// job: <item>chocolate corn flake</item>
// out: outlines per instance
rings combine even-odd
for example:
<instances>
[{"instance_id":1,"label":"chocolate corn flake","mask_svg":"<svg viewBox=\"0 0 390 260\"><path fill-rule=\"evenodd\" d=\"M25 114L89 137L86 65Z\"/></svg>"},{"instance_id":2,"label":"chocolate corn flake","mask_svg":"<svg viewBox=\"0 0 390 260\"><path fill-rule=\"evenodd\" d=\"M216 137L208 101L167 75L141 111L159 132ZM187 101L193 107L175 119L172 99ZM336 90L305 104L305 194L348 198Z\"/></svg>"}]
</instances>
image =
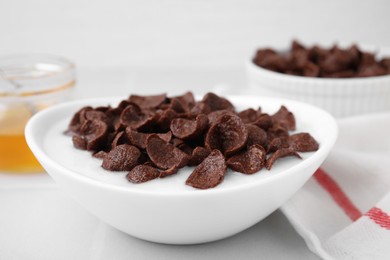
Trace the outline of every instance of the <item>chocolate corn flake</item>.
<instances>
[{"instance_id":1,"label":"chocolate corn flake","mask_svg":"<svg viewBox=\"0 0 390 260\"><path fill-rule=\"evenodd\" d=\"M122 144L124 144L126 141L126 137L124 131L121 131L117 133L113 139L113 141L111 143L111 147L114 148L119 145Z\"/></svg>"},{"instance_id":2,"label":"chocolate corn flake","mask_svg":"<svg viewBox=\"0 0 390 260\"><path fill-rule=\"evenodd\" d=\"M172 109L173 110L178 113L183 113L187 112L185 105L183 105L181 101L177 98L172 98L170 102L167 107L168 108Z\"/></svg>"},{"instance_id":3,"label":"chocolate corn flake","mask_svg":"<svg viewBox=\"0 0 390 260\"><path fill-rule=\"evenodd\" d=\"M268 48L265 48L257 50L256 54L254 58L254 61L256 64L261 63L268 57L278 54L277 53L275 50Z\"/></svg>"},{"instance_id":4,"label":"chocolate corn flake","mask_svg":"<svg viewBox=\"0 0 390 260\"><path fill-rule=\"evenodd\" d=\"M234 111L234 107L230 101L213 93L207 93L200 102L197 102L193 108L191 110L192 113L197 114L208 114L215 111L223 110Z\"/></svg>"},{"instance_id":5,"label":"chocolate corn flake","mask_svg":"<svg viewBox=\"0 0 390 260\"><path fill-rule=\"evenodd\" d=\"M83 136L75 135L73 137L72 135L72 140L74 147L82 150L86 150L87 146L87 143L84 137Z\"/></svg>"},{"instance_id":6,"label":"chocolate corn flake","mask_svg":"<svg viewBox=\"0 0 390 260\"><path fill-rule=\"evenodd\" d=\"M197 166L185 183L195 188L206 189L214 187L223 181L228 166L233 170L247 174L253 174L262 170L263 166L269 170L277 159L287 156L299 156L296 152L311 152L320 148L317 142L309 133L296 133L290 136L290 131L295 130L295 117L284 105L273 115L250 108L237 112L229 100L209 92L200 101L196 101L190 91L181 96L169 97L165 95L145 96L132 95L126 100L121 101L117 106L85 107L76 112L70 121L68 130L64 134L72 136L72 141L75 148L90 151L93 157L102 159L102 168L111 171L128 171L127 180L133 183L142 183L155 179L180 174L180 169L187 166ZM318 59L323 59L321 49L302 55L295 55L297 60L305 56L314 56ZM371 58L366 54L364 66L372 66ZM295 49L303 49L296 44ZM266 153L270 154L266 161Z\"/></svg>"},{"instance_id":7,"label":"chocolate corn flake","mask_svg":"<svg viewBox=\"0 0 390 260\"><path fill-rule=\"evenodd\" d=\"M280 55L274 51L267 49L263 50L259 50L256 54L256 56L253 60L254 63L259 66L277 72L283 72L287 70L288 68L288 60L286 56Z\"/></svg>"},{"instance_id":8,"label":"chocolate corn flake","mask_svg":"<svg viewBox=\"0 0 390 260\"><path fill-rule=\"evenodd\" d=\"M129 182L136 183L143 183L154 179L159 177L159 171L155 168L151 166L145 165L136 165L126 176L126 177Z\"/></svg>"},{"instance_id":9,"label":"chocolate corn flake","mask_svg":"<svg viewBox=\"0 0 390 260\"><path fill-rule=\"evenodd\" d=\"M129 101L137 105L141 108L153 108L157 107L163 103L166 99L166 94L159 94L161 95L146 96L132 95L129 97Z\"/></svg>"},{"instance_id":10,"label":"chocolate corn flake","mask_svg":"<svg viewBox=\"0 0 390 260\"><path fill-rule=\"evenodd\" d=\"M281 148L279 149L269 156L269 157L266 161L266 162L265 166L267 170L270 170L277 159L290 156L294 156L300 159L301 159L301 157L293 148L289 147L287 148Z\"/></svg>"},{"instance_id":11,"label":"chocolate corn flake","mask_svg":"<svg viewBox=\"0 0 390 260\"><path fill-rule=\"evenodd\" d=\"M143 114L141 108L134 104L128 104L126 108L122 110L120 117L120 123L125 126L130 126L133 128L137 128L139 124L146 120L147 116L148 115Z\"/></svg>"},{"instance_id":12,"label":"chocolate corn flake","mask_svg":"<svg viewBox=\"0 0 390 260\"><path fill-rule=\"evenodd\" d=\"M271 127L273 126L273 121L271 116L265 113L259 115L255 122L252 123L254 124L261 128L265 130L267 130Z\"/></svg>"},{"instance_id":13,"label":"chocolate corn flake","mask_svg":"<svg viewBox=\"0 0 390 260\"><path fill-rule=\"evenodd\" d=\"M259 110L255 110L251 108L249 108L247 109L242 111L238 113L238 115L242 120L243 122L247 124L249 123L253 123L258 119L261 114L261 111Z\"/></svg>"},{"instance_id":14,"label":"chocolate corn flake","mask_svg":"<svg viewBox=\"0 0 390 260\"><path fill-rule=\"evenodd\" d=\"M248 147L256 144L267 148L268 144L267 132L261 128L256 125L252 124L246 124L246 126L248 134L247 144L246 144Z\"/></svg>"},{"instance_id":15,"label":"chocolate corn flake","mask_svg":"<svg viewBox=\"0 0 390 260\"><path fill-rule=\"evenodd\" d=\"M104 112L97 110L87 110L89 111L85 111L85 118L88 120L95 120L104 121L108 126L111 123L109 118Z\"/></svg>"},{"instance_id":16,"label":"chocolate corn flake","mask_svg":"<svg viewBox=\"0 0 390 260\"><path fill-rule=\"evenodd\" d=\"M192 151L191 157L188 163L188 166L194 166L199 164L209 155L211 151L205 147L199 146Z\"/></svg>"},{"instance_id":17,"label":"chocolate corn flake","mask_svg":"<svg viewBox=\"0 0 390 260\"><path fill-rule=\"evenodd\" d=\"M207 115L209 122L210 125L213 125L219 123L223 115L227 114L232 115L236 115L235 113L229 110L217 110L212 112Z\"/></svg>"},{"instance_id":18,"label":"chocolate corn flake","mask_svg":"<svg viewBox=\"0 0 390 260\"><path fill-rule=\"evenodd\" d=\"M102 167L107 170L114 171L129 171L135 167L138 163L138 160L141 155L139 149L134 146L126 144L122 144L117 146L110 151L103 159Z\"/></svg>"},{"instance_id":19,"label":"chocolate corn flake","mask_svg":"<svg viewBox=\"0 0 390 260\"><path fill-rule=\"evenodd\" d=\"M69 126L69 130L75 133L78 133L81 126L86 120L86 119L85 115L86 111L90 111L94 109L93 108L89 106L82 108L74 114L70 122Z\"/></svg>"},{"instance_id":20,"label":"chocolate corn flake","mask_svg":"<svg viewBox=\"0 0 390 260\"><path fill-rule=\"evenodd\" d=\"M159 174L159 178L164 178L168 176L170 176L177 173L179 169L180 168L178 168L174 166L170 168L165 170L161 170Z\"/></svg>"},{"instance_id":21,"label":"chocolate corn flake","mask_svg":"<svg viewBox=\"0 0 390 260\"><path fill-rule=\"evenodd\" d=\"M220 137L222 149L225 155L229 155L233 154L241 149L245 146L248 137L248 133L247 129L242 121L238 116L234 116L224 115L218 124L219 133L222 135Z\"/></svg>"},{"instance_id":22,"label":"chocolate corn flake","mask_svg":"<svg viewBox=\"0 0 390 260\"><path fill-rule=\"evenodd\" d=\"M258 145L251 145L248 149L230 157L227 161L228 167L235 171L240 172L246 174L252 174L257 172L261 170L265 164L266 160L266 151L262 146Z\"/></svg>"},{"instance_id":23,"label":"chocolate corn flake","mask_svg":"<svg viewBox=\"0 0 390 260\"><path fill-rule=\"evenodd\" d=\"M211 150L216 149L220 150L227 156L231 155L240 150L244 147L247 141L248 135L247 129L242 121L238 116L234 115L224 114L218 123L210 127L210 128L206 135L205 140L205 147Z\"/></svg>"},{"instance_id":24,"label":"chocolate corn flake","mask_svg":"<svg viewBox=\"0 0 390 260\"><path fill-rule=\"evenodd\" d=\"M229 110L234 111L234 106L228 100L213 93L208 93L203 97L202 102L204 103L209 107L211 111L209 112L220 110Z\"/></svg>"},{"instance_id":25,"label":"chocolate corn flake","mask_svg":"<svg viewBox=\"0 0 390 260\"><path fill-rule=\"evenodd\" d=\"M107 154L108 153L102 150L97 152L96 152L91 155L94 157L100 159L104 159Z\"/></svg>"},{"instance_id":26,"label":"chocolate corn flake","mask_svg":"<svg viewBox=\"0 0 390 260\"><path fill-rule=\"evenodd\" d=\"M189 156L178 148L160 138L154 134L149 136L147 140L146 149L148 155L151 161L159 168L165 170L173 167L180 168L184 167L188 162Z\"/></svg>"},{"instance_id":27,"label":"chocolate corn flake","mask_svg":"<svg viewBox=\"0 0 390 260\"><path fill-rule=\"evenodd\" d=\"M288 137L288 143L291 148L298 152L309 152L318 150L319 146L318 142L308 133L298 133L292 135Z\"/></svg>"},{"instance_id":28,"label":"chocolate corn flake","mask_svg":"<svg viewBox=\"0 0 390 260\"><path fill-rule=\"evenodd\" d=\"M289 147L288 140L288 138L286 137L274 137L271 142L269 142L267 150L267 154L270 153L272 153L282 148L286 148Z\"/></svg>"},{"instance_id":29,"label":"chocolate corn flake","mask_svg":"<svg viewBox=\"0 0 390 260\"><path fill-rule=\"evenodd\" d=\"M382 66L383 67L388 71L389 74L390 72L390 57L388 58L383 58L380 62L380 63Z\"/></svg>"},{"instance_id":30,"label":"chocolate corn flake","mask_svg":"<svg viewBox=\"0 0 390 260\"><path fill-rule=\"evenodd\" d=\"M351 55L349 51L336 48L333 52L329 53L319 64L321 68L324 72L331 73L333 73L348 70L353 66L356 65L358 57L355 55Z\"/></svg>"},{"instance_id":31,"label":"chocolate corn flake","mask_svg":"<svg viewBox=\"0 0 390 260\"><path fill-rule=\"evenodd\" d=\"M176 118L171 121L170 129L171 129L173 135L180 139L185 140L193 139L197 137L202 134L207 129L208 125L208 118L207 116L203 114L199 114L196 118L195 120L191 120L180 118Z\"/></svg>"},{"instance_id":32,"label":"chocolate corn flake","mask_svg":"<svg viewBox=\"0 0 390 260\"><path fill-rule=\"evenodd\" d=\"M132 129L129 127L127 127L125 131L126 136L129 143L141 149L146 149L147 138L151 135L153 135L151 133L147 133L137 132L138 131ZM158 136L162 139L167 142L171 142L170 141L172 137L172 133L170 131L166 133L158 133L157 136Z\"/></svg>"},{"instance_id":33,"label":"chocolate corn flake","mask_svg":"<svg viewBox=\"0 0 390 260\"><path fill-rule=\"evenodd\" d=\"M130 104L123 110L120 116L120 124L124 126L125 127L130 127L133 129L140 130L140 131L149 129L155 125L157 121L159 116L157 114L151 115L149 115L145 113L137 106L133 104Z\"/></svg>"},{"instance_id":34,"label":"chocolate corn flake","mask_svg":"<svg viewBox=\"0 0 390 260\"><path fill-rule=\"evenodd\" d=\"M184 141L178 138L174 137L173 136L170 142L170 143L176 147L177 147L184 143Z\"/></svg>"},{"instance_id":35,"label":"chocolate corn flake","mask_svg":"<svg viewBox=\"0 0 390 260\"><path fill-rule=\"evenodd\" d=\"M178 117L178 113L173 110L169 108L160 113L159 116L159 117L156 123L156 125L159 129L161 131L166 132L170 130L171 121L176 118Z\"/></svg>"},{"instance_id":36,"label":"chocolate corn flake","mask_svg":"<svg viewBox=\"0 0 390 260\"><path fill-rule=\"evenodd\" d=\"M272 120L277 122L281 125L285 125L287 128L287 130L295 130L296 126L295 125L295 118L293 114L284 106L281 106L279 110L273 115L272 116Z\"/></svg>"},{"instance_id":37,"label":"chocolate corn flake","mask_svg":"<svg viewBox=\"0 0 390 260\"><path fill-rule=\"evenodd\" d=\"M209 105L204 102L197 102L192 108L190 112L193 114L197 115L200 114L206 114L206 115L212 112L211 107L210 109Z\"/></svg>"},{"instance_id":38,"label":"chocolate corn flake","mask_svg":"<svg viewBox=\"0 0 390 260\"><path fill-rule=\"evenodd\" d=\"M296 49L288 56L289 62L290 60L289 69L295 71L304 69L309 62L308 57L308 52L302 49L300 50Z\"/></svg>"},{"instance_id":39,"label":"chocolate corn flake","mask_svg":"<svg viewBox=\"0 0 390 260\"><path fill-rule=\"evenodd\" d=\"M183 142L182 144L177 145L177 149L178 148L185 153L189 155L192 155L192 153L194 149L189 145Z\"/></svg>"},{"instance_id":40,"label":"chocolate corn flake","mask_svg":"<svg viewBox=\"0 0 390 260\"><path fill-rule=\"evenodd\" d=\"M108 131L108 127L106 123L105 122L94 119L95 120L88 120L83 123L79 129L80 137L83 138L86 144L86 150L93 151L93 150L97 150L105 146L106 138L107 140Z\"/></svg>"},{"instance_id":41,"label":"chocolate corn flake","mask_svg":"<svg viewBox=\"0 0 390 260\"><path fill-rule=\"evenodd\" d=\"M272 142L273 139L278 138L287 139L287 138L289 135L289 133L287 129L287 126L284 124L275 123L272 127L267 130L267 136L268 140Z\"/></svg>"},{"instance_id":42,"label":"chocolate corn flake","mask_svg":"<svg viewBox=\"0 0 390 260\"><path fill-rule=\"evenodd\" d=\"M218 150L213 150L208 157L203 160L203 162L198 165L191 174L186 181L186 184L195 188L202 189L207 189L212 188L216 186L222 182L226 173L227 167L225 159L222 153Z\"/></svg>"},{"instance_id":43,"label":"chocolate corn flake","mask_svg":"<svg viewBox=\"0 0 390 260\"><path fill-rule=\"evenodd\" d=\"M318 77L320 75L320 71L319 67L315 64L311 62L308 62L302 70L302 72L303 76L310 77Z\"/></svg>"},{"instance_id":44,"label":"chocolate corn flake","mask_svg":"<svg viewBox=\"0 0 390 260\"><path fill-rule=\"evenodd\" d=\"M378 76L383 75L390 74L386 68L379 64L373 64L371 65L361 66L358 71L357 76L360 77L365 77Z\"/></svg>"},{"instance_id":45,"label":"chocolate corn flake","mask_svg":"<svg viewBox=\"0 0 390 260\"><path fill-rule=\"evenodd\" d=\"M182 105L186 112L189 112L195 105L195 99L192 93L190 92L186 92L186 93L180 96L177 96L174 98L181 102Z\"/></svg>"}]
</instances>

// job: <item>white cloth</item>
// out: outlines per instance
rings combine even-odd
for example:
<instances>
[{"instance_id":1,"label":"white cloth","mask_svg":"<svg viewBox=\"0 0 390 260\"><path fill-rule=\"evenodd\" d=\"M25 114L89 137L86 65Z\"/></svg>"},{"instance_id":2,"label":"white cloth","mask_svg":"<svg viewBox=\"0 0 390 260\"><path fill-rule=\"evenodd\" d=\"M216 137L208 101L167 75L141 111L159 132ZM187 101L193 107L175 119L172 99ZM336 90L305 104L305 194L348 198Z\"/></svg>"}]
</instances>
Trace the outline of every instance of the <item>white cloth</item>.
<instances>
[{"instance_id":1,"label":"white cloth","mask_svg":"<svg viewBox=\"0 0 390 260\"><path fill-rule=\"evenodd\" d=\"M383 114L362 116L344 119L339 121L340 132L338 140L330 155L322 166L306 184L281 209L312 251L324 259L390 259L390 113Z\"/></svg>"}]
</instances>

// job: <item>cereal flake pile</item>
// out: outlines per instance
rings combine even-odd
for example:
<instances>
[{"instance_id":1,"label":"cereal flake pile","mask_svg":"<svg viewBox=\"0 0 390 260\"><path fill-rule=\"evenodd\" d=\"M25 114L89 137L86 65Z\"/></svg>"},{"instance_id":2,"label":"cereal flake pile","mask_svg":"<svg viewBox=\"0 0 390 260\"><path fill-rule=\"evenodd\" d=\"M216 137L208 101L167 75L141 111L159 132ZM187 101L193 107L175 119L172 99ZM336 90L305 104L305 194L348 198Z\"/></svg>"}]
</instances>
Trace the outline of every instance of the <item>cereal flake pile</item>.
<instances>
[{"instance_id":1,"label":"cereal flake pile","mask_svg":"<svg viewBox=\"0 0 390 260\"><path fill-rule=\"evenodd\" d=\"M170 97L164 95L144 96L132 95L127 99L120 102L118 106L84 107L74 114L67 132L71 134L74 147L84 150L91 151L93 156L103 160L102 167L110 171L127 171L127 180L133 183L142 183L158 178L163 178L177 173L179 169L188 166L196 166L192 173L186 181L187 185L200 189L213 188L222 182L228 167L234 171L246 174L253 174L260 171L264 167L269 171L277 159L288 156L302 157L296 152L305 152L316 151L319 146L316 140L308 133L298 133L290 135L289 132L295 130L295 116L283 105L273 116L263 112L259 109L249 108L238 113L230 101L213 93L208 93L199 101L195 101L194 96L190 91L180 96Z\"/></svg>"}]
</instances>

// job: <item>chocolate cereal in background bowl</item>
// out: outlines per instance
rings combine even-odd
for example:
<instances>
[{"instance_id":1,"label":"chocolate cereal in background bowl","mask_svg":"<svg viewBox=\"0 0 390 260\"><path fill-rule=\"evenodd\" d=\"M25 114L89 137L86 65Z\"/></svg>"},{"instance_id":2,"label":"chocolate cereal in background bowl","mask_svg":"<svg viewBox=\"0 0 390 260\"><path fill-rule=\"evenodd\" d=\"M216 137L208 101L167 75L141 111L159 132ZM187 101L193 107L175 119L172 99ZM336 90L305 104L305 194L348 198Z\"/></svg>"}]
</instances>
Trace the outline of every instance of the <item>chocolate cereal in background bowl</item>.
<instances>
[{"instance_id":1,"label":"chocolate cereal in background bowl","mask_svg":"<svg viewBox=\"0 0 390 260\"><path fill-rule=\"evenodd\" d=\"M254 94L293 99L313 104L323 108L338 118L343 117L386 111L390 111L390 48L355 44L323 46L319 45L304 45L294 40L289 47L283 49L261 48L257 50L247 63L247 72L249 83L249 93Z\"/></svg>"},{"instance_id":2,"label":"chocolate cereal in background bowl","mask_svg":"<svg viewBox=\"0 0 390 260\"><path fill-rule=\"evenodd\" d=\"M31 119L26 128L26 139L31 149L49 174L65 192L72 196L91 213L106 223L128 234L149 241L173 244L193 244L213 241L231 236L259 222L287 201L310 177L326 158L335 143L337 135L337 124L330 114L312 105L284 99L256 96L219 96L212 93L196 98L190 92L179 96L157 95L94 99L73 101L40 112Z\"/></svg>"}]
</instances>

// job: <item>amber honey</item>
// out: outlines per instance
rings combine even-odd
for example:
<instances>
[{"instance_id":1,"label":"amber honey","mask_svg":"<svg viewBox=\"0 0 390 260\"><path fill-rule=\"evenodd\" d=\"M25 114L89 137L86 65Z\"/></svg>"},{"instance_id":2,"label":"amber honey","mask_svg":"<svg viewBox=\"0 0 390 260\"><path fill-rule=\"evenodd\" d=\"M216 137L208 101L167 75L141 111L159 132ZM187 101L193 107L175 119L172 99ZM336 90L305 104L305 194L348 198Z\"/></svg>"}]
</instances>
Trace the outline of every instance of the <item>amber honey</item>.
<instances>
[{"instance_id":1,"label":"amber honey","mask_svg":"<svg viewBox=\"0 0 390 260\"><path fill-rule=\"evenodd\" d=\"M0 168L2 171L19 172L39 172L43 171L41 166L32 153L26 143L25 138L23 134L17 135L0 135Z\"/></svg>"},{"instance_id":2,"label":"amber honey","mask_svg":"<svg viewBox=\"0 0 390 260\"><path fill-rule=\"evenodd\" d=\"M30 150L26 142L24 134L24 128L27 122L33 113L31 106L25 103L12 103L0 110L0 171L11 172L38 172L43 170L42 168Z\"/></svg>"}]
</instances>

